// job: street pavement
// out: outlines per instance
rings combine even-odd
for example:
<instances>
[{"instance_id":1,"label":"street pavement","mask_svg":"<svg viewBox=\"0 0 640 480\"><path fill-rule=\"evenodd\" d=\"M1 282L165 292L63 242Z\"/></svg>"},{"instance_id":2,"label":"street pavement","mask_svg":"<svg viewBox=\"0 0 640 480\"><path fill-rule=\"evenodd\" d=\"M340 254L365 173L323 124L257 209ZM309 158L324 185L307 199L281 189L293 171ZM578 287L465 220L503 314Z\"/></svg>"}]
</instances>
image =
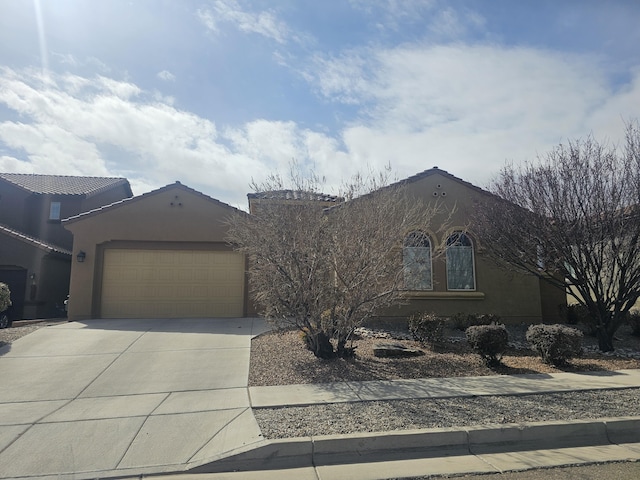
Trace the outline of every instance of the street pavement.
<instances>
[{"instance_id":1,"label":"street pavement","mask_svg":"<svg viewBox=\"0 0 640 480\"><path fill-rule=\"evenodd\" d=\"M0 349L0 478L28 477L35 478L77 479L180 471L262 440L259 428L251 411L247 390L251 337L268 329L262 319L97 320L69 323L40 329Z\"/></svg>"}]
</instances>

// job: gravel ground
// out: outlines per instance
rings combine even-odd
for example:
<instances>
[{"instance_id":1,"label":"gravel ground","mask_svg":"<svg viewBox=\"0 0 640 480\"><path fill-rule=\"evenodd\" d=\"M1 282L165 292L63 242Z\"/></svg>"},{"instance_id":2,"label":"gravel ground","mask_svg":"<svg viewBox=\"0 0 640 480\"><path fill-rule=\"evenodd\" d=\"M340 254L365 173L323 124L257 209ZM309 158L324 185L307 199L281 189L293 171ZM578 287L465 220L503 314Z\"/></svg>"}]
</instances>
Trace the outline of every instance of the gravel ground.
<instances>
[{"instance_id":1,"label":"gravel ground","mask_svg":"<svg viewBox=\"0 0 640 480\"><path fill-rule=\"evenodd\" d=\"M640 416L640 389L624 389L550 394L474 397L462 398L363 402L319 405L298 407L254 409L254 413L265 438L270 439L320 435L447 427L458 427L491 424L507 424L542 421L586 419L622 416Z\"/></svg>"},{"instance_id":2,"label":"gravel ground","mask_svg":"<svg viewBox=\"0 0 640 480\"><path fill-rule=\"evenodd\" d=\"M49 326L67 322L67 319L51 319L53 320L29 321L21 321L15 322L11 328L4 329L0 329L0 347L10 343L38 329Z\"/></svg>"},{"instance_id":3,"label":"gravel ground","mask_svg":"<svg viewBox=\"0 0 640 480\"><path fill-rule=\"evenodd\" d=\"M503 359L503 366L492 371L467 346L462 332L447 331L448 340L435 348L425 348L406 338L406 332L363 331L364 335L355 341L357 357L353 360L318 360L307 350L296 332L270 332L253 339L252 346L249 385L276 385L434 377L479 376L489 375L632 369L640 368L640 339L630 336L626 326L619 330L615 353L605 355L597 352L595 339L584 337L585 354L561 369L544 364L526 345L524 338L525 326L509 327L510 347ZM588 419L617 416L640 415L640 389L626 389L548 394L497 396L465 398L361 402L295 407L253 409L265 439L305 436L491 424L500 424L555 420ZM425 355L406 359L377 358L373 354L373 346L382 341L388 342L390 337L405 345L424 349Z\"/></svg>"},{"instance_id":4,"label":"gravel ground","mask_svg":"<svg viewBox=\"0 0 640 480\"><path fill-rule=\"evenodd\" d=\"M319 360L305 348L297 332L270 332L255 338L252 342L249 382L251 386L320 383L344 381L388 380L408 378L473 376L504 374L546 373L630 369L640 368L640 338L627 335L626 326L620 330L620 341L616 342L616 352L610 355L598 354L594 338L584 337L585 354L561 369L543 363L535 353L528 349L524 341L524 327L510 327L510 347L502 360L503 366L495 370L488 368L480 358L468 348L462 332L448 331L448 341L432 349L422 347L411 340L391 340L415 348L421 348L426 355L400 359L374 357L373 347L380 342L390 342L388 338L361 337L355 340L356 358L352 360ZM405 332L396 332L393 337L402 337ZM382 332L367 332L368 336Z\"/></svg>"}]
</instances>

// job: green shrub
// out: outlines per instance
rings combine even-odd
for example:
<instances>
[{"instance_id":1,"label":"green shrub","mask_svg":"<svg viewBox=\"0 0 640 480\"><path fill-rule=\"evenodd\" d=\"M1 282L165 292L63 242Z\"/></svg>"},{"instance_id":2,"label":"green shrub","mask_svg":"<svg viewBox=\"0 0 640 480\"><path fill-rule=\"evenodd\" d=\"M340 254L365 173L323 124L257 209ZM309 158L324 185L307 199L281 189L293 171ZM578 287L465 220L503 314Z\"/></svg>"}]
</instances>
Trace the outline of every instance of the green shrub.
<instances>
[{"instance_id":1,"label":"green shrub","mask_svg":"<svg viewBox=\"0 0 640 480\"><path fill-rule=\"evenodd\" d=\"M640 336L640 311L629 312L628 323L631 328L631 331L632 335L636 336Z\"/></svg>"},{"instance_id":2,"label":"green shrub","mask_svg":"<svg viewBox=\"0 0 640 480\"><path fill-rule=\"evenodd\" d=\"M444 334L444 327L445 323L443 319L432 313L417 312L410 316L408 322L408 329L414 339L424 345L428 344L432 345L442 341Z\"/></svg>"},{"instance_id":3,"label":"green shrub","mask_svg":"<svg viewBox=\"0 0 640 480\"><path fill-rule=\"evenodd\" d=\"M539 353L545 363L558 366L566 364L571 359L581 354L582 350L582 341L583 335L581 331L577 329L558 324L552 325L539 324L537 325L531 325L526 332L526 338L533 350Z\"/></svg>"},{"instance_id":4,"label":"green shrub","mask_svg":"<svg viewBox=\"0 0 640 480\"><path fill-rule=\"evenodd\" d=\"M10 299L10 291L8 285L4 283L0 283L0 312L4 311L11 306L12 303Z\"/></svg>"},{"instance_id":5,"label":"green shrub","mask_svg":"<svg viewBox=\"0 0 640 480\"><path fill-rule=\"evenodd\" d=\"M484 325L489 325L493 323L499 323L501 317L491 314L475 314L457 313L450 318L451 327L465 332L467 328L471 326Z\"/></svg>"},{"instance_id":6,"label":"green shrub","mask_svg":"<svg viewBox=\"0 0 640 480\"><path fill-rule=\"evenodd\" d=\"M493 367L499 365L502 357L508 346L508 333L504 325L494 324L489 325L482 325L470 326L465 332L468 343L474 351L480 355L488 366Z\"/></svg>"}]
</instances>

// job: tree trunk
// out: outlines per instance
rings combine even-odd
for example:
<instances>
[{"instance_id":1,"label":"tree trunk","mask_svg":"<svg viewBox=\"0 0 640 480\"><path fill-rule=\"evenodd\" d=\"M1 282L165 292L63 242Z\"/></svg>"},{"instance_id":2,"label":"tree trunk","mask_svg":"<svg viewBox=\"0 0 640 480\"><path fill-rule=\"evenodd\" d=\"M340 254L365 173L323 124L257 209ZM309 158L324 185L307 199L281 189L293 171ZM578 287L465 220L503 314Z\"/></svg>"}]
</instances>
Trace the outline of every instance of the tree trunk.
<instances>
[{"instance_id":1,"label":"tree trunk","mask_svg":"<svg viewBox=\"0 0 640 480\"><path fill-rule=\"evenodd\" d=\"M314 333L306 333L305 339L307 346L313 353L316 357L324 359L330 359L335 357L335 352L328 336L323 332L318 332Z\"/></svg>"},{"instance_id":2,"label":"tree trunk","mask_svg":"<svg viewBox=\"0 0 640 480\"><path fill-rule=\"evenodd\" d=\"M345 336L340 336L337 343L336 353L339 358L353 358L355 355L355 347L346 347L347 340Z\"/></svg>"},{"instance_id":3,"label":"tree trunk","mask_svg":"<svg viewBox=\"0 0 640 480\"><path fill-rule=\"evenodd\" d=\"M611 335L608 333L606 328L601 325L599 325L596 332L597 337L600 351L603 352L609 352L614 351L613 340L613 332Z\"/></svg>"}]
</instances>

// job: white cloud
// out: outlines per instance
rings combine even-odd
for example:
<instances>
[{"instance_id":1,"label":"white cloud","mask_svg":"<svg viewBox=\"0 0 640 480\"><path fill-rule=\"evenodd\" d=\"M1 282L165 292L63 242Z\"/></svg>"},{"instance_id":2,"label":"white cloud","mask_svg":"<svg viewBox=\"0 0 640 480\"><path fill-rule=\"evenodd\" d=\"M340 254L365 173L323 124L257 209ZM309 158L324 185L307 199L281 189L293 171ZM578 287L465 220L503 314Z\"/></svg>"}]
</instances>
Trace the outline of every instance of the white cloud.
<instances>
[{"instance_id":1,"label":"white cloud","mask_svg":"<svg viewBox=\"0 0 640 480\"><path fill-rule=\"evenodd\" d=\"M485 20L482 16L475 12L455 9L450 7L447 7L435 13L428 23L428 29L434 38L443 40L458 39L465 38L467 35L484 27Z\"/></svg>"},{"instance_id":2,"label":"white cloud","mask_svg":"<svg viewBox=\"0 0 640 480\"><path fill-rule=\"evenodd\" d=\"M640 103L640 68L628 72L631 82L613 90L605 67L598 59L533 49L461 44L437 46L413 44L395 48L350 50L335 56L316 55L304 75L323 100L357 111L334 135L300 127L295 121L256 119L240 125L218 125L214 121L174 107L172 99L157 91L145 91L134 83L102 76L54 75L44 83L37 70L0 69L0 105L13 112L12 119L0 119L0 170L11 171L90 175L121 175L129 178L137 194L178 180L243 209L251 177L259 181L275 171L285 172L291 159L315 167L317 174L327 177L327 193L333 193L344 178L370 167L381 170L389 162L401 178L437 166L481 186L509 159L520 161L544 152L560 141L591 133L616 140L623 128L623 120L638 117L634 107Z\"/></svg>"},{"instance_id":3,"label":"white cloud","mask_svg":"<svg viewBox=\"0 0 640 480\"><path fill-rule=\"evenodd\" d=\"M16 158L8 156L0 156L0 171L4 172L19 173L34 173L33 165L29 162L20 160Z\"/></svg>"},{"instance_id":4,"label":"white cloud","mask_svg":"<svg viewBox=\"0 0 640 480\"><path fill-rule=\"evenodd\" d=\"M367 162L379 168L389 161L402 177L437 165L482 186L497 171L506 159L522 160L531 159L560 142L593 132L598 136L618 137L623 127L622 119L638 117L634 106L640 104L640 69L632 72L633 81L617 91L612 89L605 65L599 62L598 58L563 54L529 48L507 48L489 45L462 45L432 46L423 44L376 50L371 48L346 52L336 57L321 56L314 59L314 66L303 73L325 100L358 107L358 115L342 132L342 143L352 162L360 164Z\"/></svg>"},{"instance_id":5,"label":"white cloud","mask_svg":"<svg viewBox=\"0 0 640 480\"><path fill-rule=\"evenodd\" d=\"M252 12L244 10L236 0L217 0L212 3L211 8L205 8L197 10L197 16L202 23L213 33L220 34L220 23L226 23L231 24L240 30L246 33L254 33L276 41L281 44L286 43L291 33L289 28L286 23L279 19L273 11L266 11Z\"/></svg>"},{"instance_id":6,"label":"white cloud","mask_svg":"<svg viewBox=\"0 0 640 480\"><path fill-rule=\"evenodd\" d=\"M253 121L240 128L226 128L224 137L220 135L214 122L174 107L164 98L143 90L129 82L101 77L85 78L69 74L52 76L52 83L43 83L35 70L16 71L5 68L0 71L0 104L19 115L20 121L0 120L0 146L8 147L10 155L0 157L0 170L78 175L115 175L129 178L137 194L179 180L231 204L244 208L251 178L262 179L275 170L285 168L293 157L305 161L308 156L304 133L292 122Z\"/></svg>"},{"instance_id":7,"label":"white cloud","mask_svg":"<svg viewBox=\"0 0 640 480\"><path fill-rule=\"evenodd\" d=\"M371 71L376 69L376 60L360 51L345 51L338 58L328 57L318 54L312 57L312 68L302 72L303 77L319 90L323 97L346 104L362 104L366 99L364 94L369 88L372 75Z\"/></svg>"},{"instance_id":8,"label":"white cloud","mask_svg":"<svg viewBox=\"0 0 640 480\"><path fill-rule=\"evenodd\" d=\"M207 9L197 9L196 15L200 21L204 24L207 29L214 33L219 33L218 26L212 11Z\"/></svg>"},{"instance_id":9,"label":"white cloud","mask_svg":"<svg viewBox=\"0 0 640 480\"><path fill-rule=\"evenodd\" d=\"M429 32L438 39L453 39L462 37L471 31L480 28L484 25L484 18L479 14L463 8L456 9L450 6L451 2L435 0L350 0L351 7L365 14L374 24L378 30L385 32L400 32L408 26L420 25L422 29Z\"/></svg>"},{"instance_id":10,"label":"white cloud","mask_svg":"<svg viewBox=\"0 0 640 480\"><path fill-rule=\"evenodd\" d=\"M167 70L163 70L159 72L158 71L157 77L162 80L170 82L174 82L176 78L174 74Z\"/></svg>"},{"instance_id":11,"label":"white cloud","mask_svg":"<svg viewBox=\"0 0 640 480\"><path fill-rule=\"evenodd\" d=\"M59 62L60 64L69 66L73 67L77 67L80 63L77 58L73 55L69 53L61 53L53 52L51 53L55 60Z\"/></svg>"}]
</instances>

